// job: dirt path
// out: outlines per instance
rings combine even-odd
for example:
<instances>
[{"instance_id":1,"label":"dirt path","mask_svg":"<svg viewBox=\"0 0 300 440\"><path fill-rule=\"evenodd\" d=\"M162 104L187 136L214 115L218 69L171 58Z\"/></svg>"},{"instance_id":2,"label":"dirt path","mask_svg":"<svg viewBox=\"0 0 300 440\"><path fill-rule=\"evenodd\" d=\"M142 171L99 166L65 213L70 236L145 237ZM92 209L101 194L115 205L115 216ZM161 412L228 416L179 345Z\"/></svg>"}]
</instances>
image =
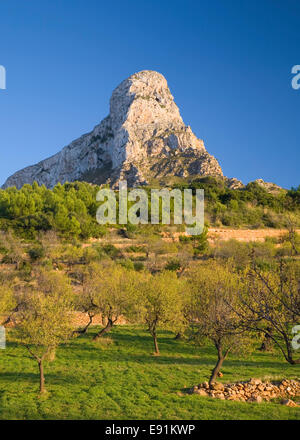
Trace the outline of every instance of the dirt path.
<instances>
[{"instance_id":1,"label":"dirt path","mask_svg":"<svg viewBox=\"0 0 300 440\"><path fill-rule=\"evenodd\" d=\"M278 238L287 233L288 231L284 229L236 229L214 228L210 228L208 234L208 238L211 243L217 240L225 240L235 239L239 241L249 242L250 241L264 241L265 238L268 237ZM300 230L297 230L299 234Z\"/></svg>"},{"instance_id":2,"label":"dirt path","mask_svg":"<svg viewBox=\"0 0 300 440\"><path fill-rule=\"evenodd\" d=\"M219 240L224 241L232 239L244 242L257 241L263 242L266 237L280 238L280 237L288 232L286 229L238 229L216 228L209 228L208 233L208 241L212 244ZM92 239L87 243L83 244L83 247L91 246L92 243L111 244L120 249L126 248L131 245L136 245L136 240L123 238L110 238L112 239L107 238L101 239ZM178 232L172 233L163 232L162 235L162 240L169 242L175 241L175 242L179 241L179 237L187 234ZM300 228L296 231L300 234Z\"/></svg>"}]
</instances>

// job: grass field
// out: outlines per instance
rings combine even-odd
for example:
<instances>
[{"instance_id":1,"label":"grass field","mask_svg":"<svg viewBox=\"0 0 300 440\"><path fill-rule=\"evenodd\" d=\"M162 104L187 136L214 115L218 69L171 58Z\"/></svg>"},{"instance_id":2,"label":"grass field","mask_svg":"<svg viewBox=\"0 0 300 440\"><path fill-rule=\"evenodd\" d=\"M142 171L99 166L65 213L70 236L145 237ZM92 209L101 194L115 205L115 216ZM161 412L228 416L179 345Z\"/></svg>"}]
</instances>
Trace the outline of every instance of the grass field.
<instances>
[{"instance_id":1,"label":"grass field","mask_svg":"<svg viewBox=\"0 0 300 440\"><path fill-rule=\"evenodd\" d=\"M300 409L282 406L278 403L250 403L225 401L181 393L183 388L192 386L207 379L215 361L215 354L213 348L204 347L197 348L184 341L174 341L174 335L168 332L160 332L161 357L154 357L151 337L143 329L127 326L118 326L108 336L110 343L95 343L91 341L91 335L97 331L95 327L89 334L73 340L65 346L59 348L54 361L47 364L45 368L47 395L38 398L38 389L39 381L37 365L28 355L26 349L16 345L8 339L7 350L0 350L0 419L6 419L300 419ZM243 361L231 356L224 365L222 382L229 382L248 379L252 377L285 378L294 378L299 377L300 366L289 366L280 356L258 352Z\"/></svg>"}]
</instances>

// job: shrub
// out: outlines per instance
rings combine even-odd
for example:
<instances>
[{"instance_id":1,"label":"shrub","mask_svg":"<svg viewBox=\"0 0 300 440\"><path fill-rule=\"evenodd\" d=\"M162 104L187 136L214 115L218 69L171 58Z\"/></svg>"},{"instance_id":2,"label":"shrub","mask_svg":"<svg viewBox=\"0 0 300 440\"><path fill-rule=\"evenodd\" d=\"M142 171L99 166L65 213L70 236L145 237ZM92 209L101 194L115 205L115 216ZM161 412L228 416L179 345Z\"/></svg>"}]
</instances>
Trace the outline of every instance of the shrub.
<instances>
[{"instance_id":1,"label":"shrub","mask_svg":"<svg viewBox=\"0 0 300 440\"><path fill-rule=\"evenodd\" d=\"M144 270L144 263L141 261L136 261L132 264L134 264L134 269L138 272Z\"/></svg>"},{"instance_id":2,"label":"shrub","mask_svg":"<svg viewBox=\"0 0 300 440\"><path fill-rule=\"evenodd\" d=\"M120 265L128 270L132 270L134 269L134 265L133 261L132 261L129 259L119 259L121 260L117 260L117 263L121 264Z\"/></svg>"},{"instance_id":3,"label":"shrub","mask_svg":"<svg viewBox=\"0 0 300 440\"><path fill-rule=\"evenodd\" d=\"M165 270L174 271L180 270L181 266L181 264L179 260L177 259L172 259L168 261L165 267Z\"/></svg>"},{"instance_id":4,"label":"shrub","mask_svg":"<svg viewBox=\"0 0 300 440\"><path fill-rule=\"evenodd\" d=\"M133 245L131 246L130 246L126 248L126 252L138 253L141 252L146 252L146 247L141 245Z\"/></svg>"},{"instance_id":5,"label":"shrub","mask_svg":"<svg viewBox=\"0 0 300 440\"><path fill-rule=\"evenodd\" d=\"M45 252L42 246L37 246L28 250L28 254L32 262L34 262L41 259L45 256Z\"/></svg>"}]
</instances>

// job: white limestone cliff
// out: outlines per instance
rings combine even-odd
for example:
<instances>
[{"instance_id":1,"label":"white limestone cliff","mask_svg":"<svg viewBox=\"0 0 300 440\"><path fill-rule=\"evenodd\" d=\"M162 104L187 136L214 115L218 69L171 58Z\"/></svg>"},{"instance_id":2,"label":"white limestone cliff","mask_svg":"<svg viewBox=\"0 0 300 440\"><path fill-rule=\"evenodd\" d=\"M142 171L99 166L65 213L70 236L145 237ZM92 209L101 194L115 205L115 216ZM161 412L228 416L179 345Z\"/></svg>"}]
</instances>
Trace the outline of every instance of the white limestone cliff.
<instances>
[{"instance_id":1,"label":"white limestone cliff","mask_svg":"<svg viewBox=\"0 0 300 440\"><path fill-rule=\"evenodd\" d=\"M186 177L190 175L202 175L223 176L222 171L216 159L206 151L203 141L198 139L193 133L190 127L185 125L168 87L166 79L158 72L146 70L136 73L125 80L113 91L110 101L110 113L93 131L81 137L62 149L59 153L32 166L20 170L7 179L3 187L15 186L19 189L23 184L36 182L52 187L58 182L63 183L67 181L84 180L94 183L110 182L113 186L120 178L128 180L128 184L132 186L148 183L152 178L173 176Z\"/></svg>"}]
</instances>

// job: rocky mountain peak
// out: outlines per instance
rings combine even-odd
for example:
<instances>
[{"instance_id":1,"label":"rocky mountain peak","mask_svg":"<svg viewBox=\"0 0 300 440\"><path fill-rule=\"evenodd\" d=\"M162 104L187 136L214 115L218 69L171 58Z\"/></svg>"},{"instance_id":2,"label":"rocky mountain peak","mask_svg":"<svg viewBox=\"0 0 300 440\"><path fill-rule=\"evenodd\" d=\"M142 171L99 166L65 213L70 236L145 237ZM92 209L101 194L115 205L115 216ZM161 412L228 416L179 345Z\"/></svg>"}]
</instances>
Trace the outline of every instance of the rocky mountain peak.
<instances>
[{"instance_id":1,"label":"rocky mountain peak","mask_svg":"<svg viewBox=\"0 0 300 440\"><path fill-rule=\"evenodd\" d=\"M207 152L203 142L194 135L190 127L185 125L164 76L156 71L145 70L132 75L121 83L113 92L110 101L110 113L93 131L81 137L62 149L59 153L34 165L19 171L7 179L3 187L14 186L20 187L25 183L30 183L34 181L52 188L57 182L83 180L93 183L109 183L113 186L121 179L126 179L130 186L150 183L154 179L168 178L168 176L186 177L190 175L202 175L223 176L222 171L216 159Z\"/></svg>"},{"instance_id":2,"label":"rocky mountain peak","mask_svg":"<svg viewBox=\"0 0 300 440\"><path fill-rule=\"evenodd\" d=\"M129 122L139 126L147 124L159 124L164 121L169 123L173 122L183 124L179 111L170 92L166 79L160 73L153 71L146 70L137 73L124 80L113 92L110 101L110 114L113 130L118 130L122 124Z\"/></svg>"},{"instance_id":3,"label":"rocky mountain peak","mask_svg":"<svg viewBox=\"0 0 300 440\"><path fill-rule=\"evenodd\" d=\"M262 179L261 178L253 181L253 183L255 183L263 188L268 192L271 193L275 193L275 194L282 191L283 189L283 188L272 182L266 182Z\"/></svg>"}]
</instances>

